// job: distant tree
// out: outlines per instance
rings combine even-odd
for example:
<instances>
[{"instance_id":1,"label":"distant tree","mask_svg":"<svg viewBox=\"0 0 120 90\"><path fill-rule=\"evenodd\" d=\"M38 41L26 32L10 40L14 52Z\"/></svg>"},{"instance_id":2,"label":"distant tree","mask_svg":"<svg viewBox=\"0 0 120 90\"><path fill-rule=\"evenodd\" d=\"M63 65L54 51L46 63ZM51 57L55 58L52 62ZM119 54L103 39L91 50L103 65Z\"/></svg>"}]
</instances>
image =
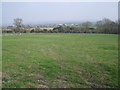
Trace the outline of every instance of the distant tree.
<instances>
[{"instance_id":1,"label":"distant tree","mask_svg":"<svg viewBox=\"0 0 120 90\"><path fill-rule=\"evenodd\" d=\"M120 17L118 20L118 34L120 34ZM120 2L119 1L119 3L120 3Z\"/></svg>"},{"instance_id":2,"label":"distant tree","mask_svg":"<svg viewBox=\"0 0 120 90\"><path fill-rule=\"evenodd\" d=\"M15 20L14 18L14 24L16 27L16 28L15 32L20 32L20 34L23 30L22 25L22 21L24 21L20 18L16 18Z\"/></svg>"},{"instance_id":3,"label":"distant tree","mask_svg":"<svg viewBox=\"0 0 120 90\"><path fill-rule=\"evenodd\" d=\"M111 24L112 20L111 20L107 18L103 18L102 21L103 24Z\"/></svg>"},{"instance_id":4,"label":"distant tree","mask_svg":"<svg viewBox=\"0 0 120 90\"><path fill-rule=\"evenodd\" d=\"M88 33L89 31L89 26L93 25L92 24L92 23L88 21L86 22L85 22L81 25L85 28L82 29L84 29L84 33Z\"/></svg>"},{"instance_id":5,"label":"distant tree","mask_svg":"<svg viewBox=\"0 0 120 90\"><path fill-rule=\"evenodd\" d=\"M100 33L104 33L113 34L111 33L116 34L118 33L118 26L116 25L119 25L115 22L114 22L111 20L107 18L106 18L102 19L102 20L97 22L96 24L97 28L97 31Z\"/></svg>"},{"instance_id":6,"label":"distant tree","mask_svg":"<svg viewBox=\"0 0 120 90\"><path fill-rule=\"evenodd\" d=\"M96 32L98 33L102 33L103 28L102 24L103 25L102 21L97 21L96 24L97 29Z\"/></svg>"},{"instance_id":7,"label":"distant tree","mask_svg":"<svg viewBox=\"0 0 120 90\"><path fill-rule=\"evenodd\" d=\"M92 23L88 21L83 23L82 24L82 25L88 27L86 26L91 26L92 24Z\"/></svg>"},{"instance_id":8,"label":"distant tree","mask_svg":"<svg viewBox=\"0 0 120 90\"><path fill-rule=\"evenodd\" d=\"M57 34L57 32L62 33L64 33L65 32L64 27L65 26L60 26L56 27L53 29L55 33L56 32Z\"/></svg>"}]
</instances>

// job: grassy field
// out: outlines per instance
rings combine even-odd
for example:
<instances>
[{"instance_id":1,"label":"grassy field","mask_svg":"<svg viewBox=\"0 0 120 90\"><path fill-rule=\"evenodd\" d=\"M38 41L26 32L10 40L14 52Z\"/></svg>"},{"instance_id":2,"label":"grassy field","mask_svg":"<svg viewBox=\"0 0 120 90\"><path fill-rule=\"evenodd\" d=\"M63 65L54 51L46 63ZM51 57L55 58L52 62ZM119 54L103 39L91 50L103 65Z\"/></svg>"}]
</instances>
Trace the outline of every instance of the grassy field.
<instances>
[{"instance_id":1,"label":"grassy field","mask_svg":"<svg viewBox=\"0 0 120 90\"><path fill-rule=\"evenodd\" d=\"M0 90L1 90L2 86L2 32L0 30Z\"/></svg>"},{"instance_id":2,"label":"grassy field","mask_svg":"<svg viewBox=\"0 0 120 90\"><path fill-rule=\"evenodd\" d=\"M2 76L3 83L3 87L11 88L18 87L23 88L27 87L34 88L72 88L77 87L75 88L80 88L93 87L91 88L100 87L118 87L118 37L117 35L109 34L23 34L21 35L3 35L2 62L3 78Z\"/></svg>"}]
</instances>

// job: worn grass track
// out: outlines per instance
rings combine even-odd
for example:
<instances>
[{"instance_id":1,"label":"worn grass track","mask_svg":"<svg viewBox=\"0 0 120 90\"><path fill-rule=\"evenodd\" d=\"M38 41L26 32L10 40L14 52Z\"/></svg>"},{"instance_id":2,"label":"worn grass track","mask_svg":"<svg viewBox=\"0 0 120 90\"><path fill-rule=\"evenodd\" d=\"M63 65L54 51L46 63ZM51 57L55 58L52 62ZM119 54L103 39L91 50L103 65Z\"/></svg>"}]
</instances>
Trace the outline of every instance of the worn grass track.
<instances>
[{"instance_id":1,"label":"worn grass track","mask_svg":"<svg viewBox=\"0 0 120 90\"><path fill-rule=\"evenodd\" d=\"M3 43L2 54L3 60L2 58L3 72L3 87L14 88L14 87L23 88L27 87L36 88L67 88L75 87L79 88L94 87L118 87L118 37L117 35L109 34L23 34L21 35L3 35Z\"/></svg>"}]
</instances>

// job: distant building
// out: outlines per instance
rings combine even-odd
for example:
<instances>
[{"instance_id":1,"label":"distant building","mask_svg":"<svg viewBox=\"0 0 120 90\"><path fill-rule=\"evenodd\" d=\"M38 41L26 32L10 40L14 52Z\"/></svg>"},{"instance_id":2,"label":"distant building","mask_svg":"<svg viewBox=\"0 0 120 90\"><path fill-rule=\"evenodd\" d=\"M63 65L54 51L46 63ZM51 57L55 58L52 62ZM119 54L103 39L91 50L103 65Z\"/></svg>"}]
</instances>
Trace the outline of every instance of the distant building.
<instances>
[{"instance_id":1,"label":"distant building","mask_svg":"<svg viewBox=\"0 0 120 90\"><path fill-rule=\"evenodd\" d=\"M64 24L57 24L61 26Z\"/></svg>"}]
</instances>

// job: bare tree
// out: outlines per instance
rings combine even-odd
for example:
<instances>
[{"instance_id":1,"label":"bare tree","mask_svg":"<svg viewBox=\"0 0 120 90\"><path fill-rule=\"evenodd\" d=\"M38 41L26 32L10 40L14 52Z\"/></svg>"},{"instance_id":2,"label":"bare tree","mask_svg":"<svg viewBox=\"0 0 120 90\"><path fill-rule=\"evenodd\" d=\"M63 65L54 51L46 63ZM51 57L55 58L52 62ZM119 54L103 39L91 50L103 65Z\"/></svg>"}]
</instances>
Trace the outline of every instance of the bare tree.
<instances>
[{"instance_id":1,"label":"bare tree","mask_svg":"<svg viewBox=\"0 0 120 90\"><path fill-rule=\"evenodd\" d=\"M83 23L82 22L82 26L84 26L84 33L90 32L89 31L89 27L90 25L91 27L92 23L88 21Z\"/></svg>"},{"instance_id":2,"label":"bare tree","mask_svg":"<svg viewBox=\"0 0 120 90\"><path fill-rule=\"evenodd\" d=\"M103 24L111 24L113 22L111 20L107 18L103 18L102 20Z\"/></svg>"},{"instance_id":3,"label":"bare tree","mask_svg":"<svg viewBox=\"0 0 120 90\"><path fill-rule=\"evenodd\" d=\"M104 33L109 33L107 34L111 33L116 34L118 33L118 28L117 23L107 18L106 18L102 19L102 20L97 22L96 24L97 28L97 32Z\"/></svg>"},{"instance_id":4,"label":"bare tree","mask_svg":"<svg viewBox=\"0 0 120 90\"><path fill-rule=\"evenodd\" d=\"M24 21L20 18L16 18L15 20L14 18L14 24L16 27L16 31L14 32L20 32L20 34L23 30L22 29L22 21Z\"/></svg>"}]
</instances>

